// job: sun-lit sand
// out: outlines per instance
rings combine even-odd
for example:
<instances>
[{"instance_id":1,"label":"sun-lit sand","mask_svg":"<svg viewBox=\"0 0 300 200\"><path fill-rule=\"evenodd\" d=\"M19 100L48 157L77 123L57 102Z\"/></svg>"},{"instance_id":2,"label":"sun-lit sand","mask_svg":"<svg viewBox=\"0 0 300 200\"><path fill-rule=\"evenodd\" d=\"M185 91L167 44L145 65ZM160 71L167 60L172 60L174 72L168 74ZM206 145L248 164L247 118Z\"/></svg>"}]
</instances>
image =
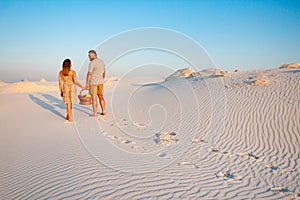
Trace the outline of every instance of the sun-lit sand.
<instances>
[{"instance_id":1,"label":"sun-lit sand","mask_svg":"<svg viewBox=\"0 0 300 200\"><path fill-rule=\"evenodd\" d=\"M300 69L293 66L279 69L227 72L220 70L210 69L199 72L194 72L188 69L176 72L168 77L158 78L109 78L106 83L105 94L108 115L95 118L88 117L92 112L91 106L84 106L77 103L73 105L74 123L64 123L65 107L60 97L56 82L47 82L44 78L39 82L0 83L1 132L0 137L0 199L148 199L189 199L300 199Z\"/></svg>"}]
</instances>

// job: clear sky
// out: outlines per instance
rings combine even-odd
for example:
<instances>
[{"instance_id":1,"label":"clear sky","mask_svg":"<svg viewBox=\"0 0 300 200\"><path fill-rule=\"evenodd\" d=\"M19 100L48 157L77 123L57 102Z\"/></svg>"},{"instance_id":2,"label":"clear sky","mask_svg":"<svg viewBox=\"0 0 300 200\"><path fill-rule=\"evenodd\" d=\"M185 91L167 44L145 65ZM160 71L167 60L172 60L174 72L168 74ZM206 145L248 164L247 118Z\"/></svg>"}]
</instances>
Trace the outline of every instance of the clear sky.
<instances>
[{"instance_id":1,"label":"clear sky","mask_svg":"<svg viewBox=\"0 0 300 200\"><path fill-rule=\"evenodd\" d=\"M159 27L171 29L182 33L194 39L206 50L217 66L225 70L244 69L278 68L282 63L300 62L300 0L293 0L258 0L254 1L242 0L143 0L136 1L92 0L87 1L71 0L67 1L45 0L0 0L0 80L10 82L24 79L37 80L41 77L51 80L56 80L58 71L64 58L72 58L75 70L80 70L82 64L87 58L87 51L95 47L108 38L119 33L132 29L144 27Z\"/></svg>"}]
</instances>

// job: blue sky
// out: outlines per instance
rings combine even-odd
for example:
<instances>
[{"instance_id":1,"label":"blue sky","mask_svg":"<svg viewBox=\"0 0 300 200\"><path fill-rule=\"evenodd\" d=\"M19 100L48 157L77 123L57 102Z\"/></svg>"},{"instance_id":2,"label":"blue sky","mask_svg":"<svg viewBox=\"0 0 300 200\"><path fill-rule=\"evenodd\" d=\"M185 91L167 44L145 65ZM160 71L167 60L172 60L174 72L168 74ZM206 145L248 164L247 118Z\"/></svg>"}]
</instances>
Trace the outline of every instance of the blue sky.
<instances>
[{"instance_id":1,"label":"blue sky","mask_svg":"<svg viewBox=\"0 0 300 200\"><path fill-rule=\"evenodd\" d=\"M60 70L63 59L68 58L72 59L75 70L80 70L87 56L87 51L95 47L112 36L128 30L145 27L160 27L174 30L183 33L198 42L208 53L217 66L225 70L274 68L278 68L281 64L300 61L300 1L278 0L267 1L261 0L254 1L240 0L202 0L160 1L156 0L124 1L78 1L57 1L53 0L45 1L1 0L0 8L0 80L10 82L24 79L37 80L42 76L49 80L56 80L58 71Z\"/></svg>"}]
</instances>

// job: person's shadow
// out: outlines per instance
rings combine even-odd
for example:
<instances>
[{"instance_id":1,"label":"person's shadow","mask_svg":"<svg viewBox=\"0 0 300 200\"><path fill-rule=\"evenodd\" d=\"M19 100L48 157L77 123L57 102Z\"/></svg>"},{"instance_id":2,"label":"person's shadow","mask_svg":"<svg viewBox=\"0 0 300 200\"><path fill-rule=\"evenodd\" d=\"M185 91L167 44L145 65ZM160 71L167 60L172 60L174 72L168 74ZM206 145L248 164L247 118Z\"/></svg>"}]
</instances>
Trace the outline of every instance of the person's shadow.
<instances>
[{"instance_id":1,"label":"person's shadow","mask_svg":"<svg viewBox=\"0 0 300 200\"><path fill-rule=\"evenodd\" d=\"M62 109L66 109L66 106L62 100L55 97L51 95L47 94L43 94L37 93L39 94L47 100L45 101L38 97L31 94L29 96L31 100L40 106L45 109L62 118L65 118L65 116L55 109L58 109L56 108ZM86 113L88 116L92 109L90 109L84 108L84 109L75 105L73 105L73 109ZM89 110L90 112L88 112Z\"/></svg>"},{"instance_id":2,"label":"person's shadow","mask_svg":"<svg viewBox=\"0 0 300 200\"><path fill-rule=\"evenodd\" d=\"M45 102L39 98L31 94L29 96L31 100L40 106L45 109L62 118L64 118L64 117L61 113L56 110L55 106ZM64 106L66 105L62 104L57 105L61 108L66 107Z\"/></svg>"}]
</instances>

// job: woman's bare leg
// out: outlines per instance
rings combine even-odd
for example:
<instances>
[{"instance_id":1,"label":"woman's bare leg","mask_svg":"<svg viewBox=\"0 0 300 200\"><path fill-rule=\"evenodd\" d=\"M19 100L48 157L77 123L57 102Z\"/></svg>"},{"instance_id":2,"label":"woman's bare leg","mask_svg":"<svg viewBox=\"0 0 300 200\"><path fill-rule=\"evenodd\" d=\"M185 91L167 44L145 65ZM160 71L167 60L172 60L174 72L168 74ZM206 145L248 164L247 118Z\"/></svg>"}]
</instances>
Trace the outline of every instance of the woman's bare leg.
<instances>
[{"instance_id":1,"label":"woman's bare leg","mask_svg":"<svg viewBox=\"0 0 300 200\"><path fill-rule=\"evenodd\" d=\"M66 104L67 108L67 115L68 119L66 120L70 121L73 121L72 116L72 103L68 103Z\"/></svg>"},{"instance_id":2,"label":"woman's bare leg","mask_svg":"<svg viewBox=\"0 0 300 200\"><path fill-rule=\"evenodd\" d=\"M68 120L69 120L69 110L68 103L66 103L66 108L67 114L65 118Z\"/></svg>"}]
</instances>

